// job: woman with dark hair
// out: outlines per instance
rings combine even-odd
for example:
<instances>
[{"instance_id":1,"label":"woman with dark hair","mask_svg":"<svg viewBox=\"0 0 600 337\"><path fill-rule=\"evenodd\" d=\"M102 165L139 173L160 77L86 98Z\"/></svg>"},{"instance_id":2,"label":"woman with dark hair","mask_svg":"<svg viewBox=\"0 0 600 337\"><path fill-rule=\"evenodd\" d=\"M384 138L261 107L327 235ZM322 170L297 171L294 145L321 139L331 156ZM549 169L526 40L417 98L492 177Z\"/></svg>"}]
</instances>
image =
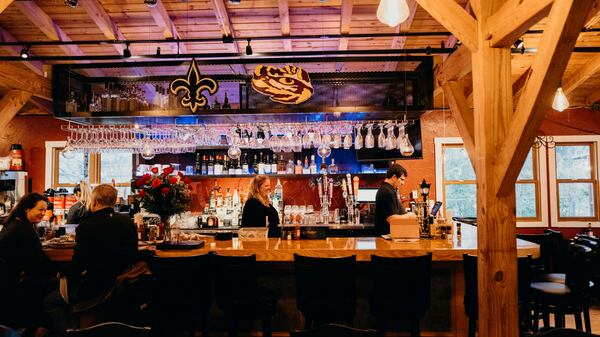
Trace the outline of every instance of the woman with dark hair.
<instances>
[{"instance_id":1,"label":"woman with dark hair","mask_svg":"<svg viewBox=\"0 0 600 337\"><path fill-rule=\"evenodd\" d=\"M278 226L280 222L277 210L272 206L269 198L270 188L270 181L267 175L256 175L251 181L248 194L248 198L244 206L242 216L242 222L241 227L269 227L269 237L279 237L281 232ZM265 222L268 217L268 224Z\"/></svg>"},{"instance_id":2,"label":"woman with dark hair","mask_svg":"<svg viewBox=\"0 0 600 337\"><path fill-rule=\"evenodd\" d=\"M7 285L5 292L8 296L6 303L2 303L1 308L4 312L0 313L0 323L15 327L24 328L32 333L38 329L43 330L45 325L42 304L44 295L51 290L52 285L49 261L43 251L35 226L42 220L47 208L47 198L37 193L30 193L19 200L4 222L4 226L0 232L0 257L3 261L7 272L0 276ZM41 332L37 331L36 336Z\"/></svg>"}]
</instances>

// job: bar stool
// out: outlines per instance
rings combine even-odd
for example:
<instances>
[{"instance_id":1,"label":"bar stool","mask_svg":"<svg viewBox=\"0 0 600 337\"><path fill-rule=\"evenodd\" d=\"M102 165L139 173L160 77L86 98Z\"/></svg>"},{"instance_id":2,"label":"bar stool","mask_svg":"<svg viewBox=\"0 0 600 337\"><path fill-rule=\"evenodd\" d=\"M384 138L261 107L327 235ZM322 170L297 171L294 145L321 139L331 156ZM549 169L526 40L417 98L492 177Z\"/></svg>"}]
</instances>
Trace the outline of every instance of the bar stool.
<instances>
[{"instance_id":1,"label":"bar stool","mask_svg":"<svg viewBox=\"0 0 600 337\"><path fill-rule=\"evenodd\" d=\"M568 268L564 282L552 282L544 281L532 282L531 287L532 299L534 303L534 321L536 329L538 322L538 312L542 312L545 327L549 326L549 314L554 313L557 327L564 327L564 315L569 314L574 314L577 329L582 330L581 314L583 313L586 321L586 331L591 333L591 327L589 319L590 286L592 250L588 247L572 242L569 246L569 261Z\"/></svg>"},{"instance_id":2,"label":"bar stool","mask_svg":"<svg viewBox=\"0 0 600 337\"><path fill-rule=\"evenodd\" d=\"M350 327L344 325L334 324L327 324L309 330L297 331L293 331L290 333L290 337L376 337L377 335L376 331L372 330L366 330L358 329Z\"/></svg>"},{"instance_id":3,"label":"bar stool","mask_svg":"<svg viewBox=\"0 0 600 337\"><path fill-rule=\"evenodd\" d=\"M314 323L322 323L341 322L352 326L356 309L356 256L328 258L311 257L294 254L296 282L296 295L297 305L305 320L305 328L310 329Z\"/></svg>"},{"instance_id":4,"label":"bar stool","mask_svg":"<svg viewBox=\"0 0 600 337\"><path fill-rule=\"evenodd\" d=\"M155 308L154 326L157 333L163 336L169 336L174 335L178 327L183 326L188 330L196 328L194 324L198 318L203 329L203 336L207 336L208 328L206 320L212 299L211 264L211 254L185 257L154 257L151 261L151 267L154 277L154 299L153 304Z\"/></svg>"},{"instance_id":5,"label":"bar stool","mask_svg":"<svg viewBox=\"0 0 600 337\"><path fill-rule=\"evenodd\" d=\"M378 335L383 336L385 329L385 323L394 320L409 320L412 336L420 336L419 320L430 307L431 285L432 253L421 256L401 258L383 257L372 255L371 260L372 287L371 294L371 312L376 318Z\"/></svg>"},{"instance_id":6,"label":"bar stool","mask_svg":"<svg viewBox=\"0 0 600 337\"><path fill-rule=\"evenodd\" d=\"M114 337L150 337L151 333L151 329L147 327L137 327L118 322L105 322L97 325L82 329L67 330L65 337L103 337L107 336Z\"/></svg>"},{"instance_id":7,"label":"bar stool","mask_svg":"<svg viewBox=\"0 0 600 337\"><path fill-rule=\"evenodd\" d=\"M258 319L262 320L263 337L271 337L271 318L275 313L277 299L275 295L271 290L258 286L256 262L256 257L254 254L249 256L226 256L214 254L214 265L215 275L214 279L215 287L215 296L218 307L224 312L228 325L228 333L230 337L237 336L237 322L240 320L254 320Z\"/></svg>"},{"instance_id":8,"label":"bar stool","mask_svg":"<svg viewBox=\"0 0 600 337\"><path fill-rule=\"evenodd\" d=\"M475 337L478 317L478 279L477 256L465 254L463 254L465 291L464 296L464 301L465 313L468 318L468 337ZM531 303L530 287L531 281L531 255L524 257L519 257L517 261L518 275L518 290L519 314L520 334L527 332L531 329L531 320L532 322L530 302Z\"/></svg>"}]
</instances>

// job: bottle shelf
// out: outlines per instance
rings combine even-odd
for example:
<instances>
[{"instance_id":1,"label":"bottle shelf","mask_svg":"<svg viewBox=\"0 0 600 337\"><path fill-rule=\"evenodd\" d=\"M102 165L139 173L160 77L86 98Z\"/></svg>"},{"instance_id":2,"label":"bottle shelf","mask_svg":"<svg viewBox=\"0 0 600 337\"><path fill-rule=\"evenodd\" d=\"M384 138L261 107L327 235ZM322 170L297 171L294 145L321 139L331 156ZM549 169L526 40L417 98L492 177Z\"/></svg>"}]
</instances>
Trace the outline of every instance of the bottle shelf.
<instances>
[{"instance_id":1,"label":"bottle shelf","mask_svg":"<svg viewBox=\"0 0 600 337\"><path fill-rule=\"evenodd\" d=\"M246 174L242 175L186 175L191 179L201 180L202 179L209 179L232 178L251 178L257 175L255 174ZM270 177L281 178L288 178L292 179L295 178L299 179L306 178L310 178L322 176L322 174L265 174ZM384 173L349 173L353 176L363 177L368 178L385 178L386 174ZM347 173L340 173L336 174L328 174L328 176L333 177L345 177Z\"/></svg>"}]
</instances>

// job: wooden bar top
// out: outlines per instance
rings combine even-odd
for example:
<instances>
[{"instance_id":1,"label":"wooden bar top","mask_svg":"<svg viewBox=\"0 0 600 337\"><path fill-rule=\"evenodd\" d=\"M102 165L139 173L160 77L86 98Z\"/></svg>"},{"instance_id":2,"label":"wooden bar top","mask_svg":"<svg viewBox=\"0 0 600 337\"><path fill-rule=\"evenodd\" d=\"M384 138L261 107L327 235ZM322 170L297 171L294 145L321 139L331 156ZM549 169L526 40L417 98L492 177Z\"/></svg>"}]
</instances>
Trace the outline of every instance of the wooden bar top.
<instances>
[{"instance_id":1,"label":"wooden bar top","mask_svg":"<svg viewBox=\"0 0 600 337\"><path fill-rule=\"evenodd\" d=\"M416 242L396 242L377 237L331 238L316 240L284 240L273 238L261 241L234 240L217 241L212 238L205 238L205 248L190 250L176 250L164 251L156 250L156 255L163 257L190 256L204 254L211 251L224 255L247 255L256 254L257 261L293 261L294 253L310 256L321 257L334 257L356 255L358 261L369 261L371 255L375 255L391 257L403 257L420 255L432 252L434 261L461 261L464 253L477 254L477 246L476 227L468 226L463 226L463 232L460 241L455 234L451 240L443 239L422 239ZM531 255L535 258L539 256L539 245L517 239L517 250L519 256ZM73 253L73 249L64 249L48 248L44 251L53 261L70 261ZM140 249L153 249L155 246L140 246Z\"/></svg>"}]
</instances>

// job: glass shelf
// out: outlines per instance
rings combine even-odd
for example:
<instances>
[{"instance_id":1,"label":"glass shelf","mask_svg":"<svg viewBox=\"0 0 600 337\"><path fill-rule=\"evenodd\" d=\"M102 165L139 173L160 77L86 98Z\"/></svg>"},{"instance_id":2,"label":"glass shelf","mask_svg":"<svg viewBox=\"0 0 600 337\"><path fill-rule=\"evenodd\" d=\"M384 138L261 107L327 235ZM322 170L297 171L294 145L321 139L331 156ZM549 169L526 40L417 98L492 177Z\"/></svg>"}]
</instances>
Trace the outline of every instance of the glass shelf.
<instances>
[{"instance_id":1,"label":"glass shelf","mask_svg":"<svg viewBox=\"0 0 600 337\"><path fill-rule=\"evenodd\" d=\"M243 175L185 175L191 179L209 179L232 178L251 178L255 176L255 174L247 174ZM265 174L270 177L281 178L299 178L297 179L306 178L310 178L322 176L322 174ZM386 173L349 173L353 176L363 177L368 178L385 178ZM347 173L341 173L337 174L328 174L328 176L333 177L345 177Z\"/></svg>"}]
</instances>

